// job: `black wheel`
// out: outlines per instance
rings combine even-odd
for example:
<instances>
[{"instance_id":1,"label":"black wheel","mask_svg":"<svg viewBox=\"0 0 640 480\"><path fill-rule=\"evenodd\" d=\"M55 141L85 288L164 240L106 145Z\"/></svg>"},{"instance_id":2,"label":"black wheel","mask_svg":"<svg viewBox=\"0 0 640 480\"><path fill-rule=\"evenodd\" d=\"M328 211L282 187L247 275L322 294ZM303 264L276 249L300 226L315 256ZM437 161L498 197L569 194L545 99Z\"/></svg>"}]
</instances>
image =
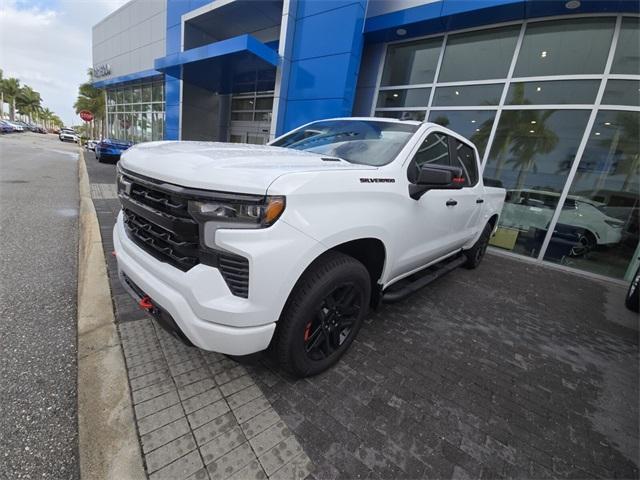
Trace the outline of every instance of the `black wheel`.
<instances>
[{"instance_id":1,"label":"black wheel","mask_svg":"<svg viewBox=\"0 0 640 480\"><path fill-rule=\"evenodd\" d=\"M632 280L626 295L625 302L626 307L631 310L635 312L639 312L640 308L640 267L636 272Z\"/></svg>"},{"instance_id":2,"label":"black wheel","mask_svg":"<svg viewBox=\"0 0 640 480\"><path fill-rule=\"evenodd\" d=\"M314 262L298 281L286 305L277 327L275 347L278 360L282 367L294 375L302 377L318 374L333 365L347 350L357 334L368 311L371 289L369 274L363 264L351 257L337 252L329 252Z\"/></svg>"},{"instance_id":3,"label":"black wheel","mask_svg":"<svg viewBox=\"0 0 640 480\"><path fill-rule=\"evenodd\" d=\"M597 241L595 235L589 231L584 230L584 233L580 234L577 244L571 249L570 256L577 257L586 255L595 249L597 245Z\"/></svg>"},{"instance_id":4,"label":"black wheel","mask_svg":"<svg viewBox=\"0 0 640 480\"><path fill-rule=\"evenodd\" d=\"M478 267L482 260L486 252L493 227L490 223L487 223L484 228L480 236L474 245L468 250L464 251L464 255L467 257L467 261L462 265L468 269L474 269Z\"/></svg>"},{"instance_id":5,"label":"black wheel","mask_svg":"<svg viewBox=\"0 0 640 480\"><path fill-rule=\"evenodd\" d=\"M102 157L99 155L97 154L95 155L98 162L101 163L102 163Z\"/></svg>"}]
</instances>

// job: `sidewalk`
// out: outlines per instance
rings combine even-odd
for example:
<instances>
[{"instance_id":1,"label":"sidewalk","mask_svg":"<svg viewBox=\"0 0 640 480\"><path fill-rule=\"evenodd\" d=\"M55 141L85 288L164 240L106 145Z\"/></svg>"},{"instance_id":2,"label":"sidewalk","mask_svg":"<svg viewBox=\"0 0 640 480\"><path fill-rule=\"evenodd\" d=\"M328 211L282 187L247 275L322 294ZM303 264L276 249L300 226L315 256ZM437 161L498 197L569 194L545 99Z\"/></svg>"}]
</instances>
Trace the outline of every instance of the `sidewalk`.
<instances>
[{"instance_id":1,"label":"sidewalk","mask_svg":"<svg viewBox=\"0 0 640 480\"><path fill-rule=\"evenodd\" d=\"M372 313L350 350L336 367L314 378L296 381L282 372L264 356L247 365L239 365L222 356L184 346L147 319L117 282L111 230L119 207L113 188L115 166L99 164L88 154L87 165L104 243L115 309L125 353L138 430L149 477L196 478L304 478L359 478L400 479L467 477L503 478L610 477L638 478L638 319L623 307L623 288L493 255L476 271L458 270L406 300Z\"/></svg>"}]
</instances>

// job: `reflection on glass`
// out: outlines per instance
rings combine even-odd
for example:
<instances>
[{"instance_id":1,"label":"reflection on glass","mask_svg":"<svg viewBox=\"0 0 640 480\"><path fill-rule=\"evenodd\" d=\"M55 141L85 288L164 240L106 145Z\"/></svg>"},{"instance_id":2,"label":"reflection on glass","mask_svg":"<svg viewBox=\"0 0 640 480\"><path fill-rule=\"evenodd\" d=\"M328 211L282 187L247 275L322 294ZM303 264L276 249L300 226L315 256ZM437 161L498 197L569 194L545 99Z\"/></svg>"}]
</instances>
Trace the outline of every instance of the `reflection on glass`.
<instances>
[{"instance_id":1,"label":"reflection on glass","mask_svg":"<svg viewBox=\"0 0 640 480\"><path fill-rule=\"evenodd\" d=\"M421 41L397 45L390 45L388 46L381 86L407 85L412 84L430 83L434 80L435 71L442 43L442 38Z\"/></svg>"},{"instance_id":2,"label":"reflection on glass","mask_svg":"<svg viewBox=\"0 0 640 480\"><path fill-rule=\"evenodd\" d=\"M437 88L434 97L433 105L440 106L467 106L498 105L503 88L503 84L491 84L489 85L469 85L463 86L441 87Z\"/></svg>"},{"instance_id":3,"label":"reflection on glass","mask_svg":"<svg viewBox=\"0 0 640 480\"><path fill-rule=\"evenodd\" d=\"M389 118L394 118L402 120L409 120L422 121L425 119L426 113L425 111L376 111L375 114L376 117Z\"/></svg>"},{"instance_id":4,"label":"reflection on glass","mask_svg":"<svg viewBox=\"0 0 640 480\"><path fill-rule=\"evenodd\" d=\"M448 38L438 81L443 82L506 78L509 66L512 59L520 27L514 26L486 31L466 33L453 35Z\"/></svg>"},{"instance_id":5,"label":"reflection on glass","mask_svg":"<svg viewBox=\"0 0 640 480\"><path fill-rule=\"evenodd\" d=\"M487 110L454 111L432 110L429 116L429 121L447 127L471 140L476 146L481 158L484 156L485 150L492 127L496 112Z\"/></svg>"},{"instance_id":6,"label":"reflection on glass","mask_svg":"<svg viewBox=\"0 0 640 480\"><path fill-rule=\"evenodd\" d=\"M484 172L484 177L498 182L507 189L507 196L500 220L500 227L492 241L494 245L534 257L538 255L568 173L564 168L573 161L584 131L589 115L589 111L567 110L506 110L502 113Z\"/></svg>"},{"instance_id":7,"label":"reflection on glass","mask_svg":"<svg viewBox=\"0 0 640 480\"><path fill-rule=\"evenodd\" d=\"M511 84L507 97L507 104L513 105L534 104L542 105L565 104L593 104L600 84L600 80L590 80L568 81L561 81L521 82Z\"/></svg>"},{"instance_id":8,"label":"reflection on glass","mask_svg":"<svg viewBox=\"0 0 640 480\"><path fill-rule=\"evenodd\" d=\"M604 94L601 103L604 105L619 105L640 106L640 81L634 80L608 80L606 85Z\"/></svg>"},{"instance_id":9,"label":"reflection on glass","mask_svg":"<svg viewBox=\"0 0 640 480\"><path fill-rule=\"evenodd\" d=\"M617 74L631 74L638 75L640 72L640 18L627 17L623 18L612 67L611 72Z\"/></svg>"},{"instance_id":10,"label":"reflection on glass","mask_svg":"<svg viewBox=\"0 0 640 480\"><path fill-rule=\"evenodd\" d=\"M592 272L614 277L629 279L632 274L630 264L638 254L640 199L640 112L600 111L597 116L587 145L579 165L550 244L545 259ZM568 243L572 247L568 255L560 247ZM567 162L563 169L571 168Z\"/></svg>"},{"instance_id":11,"label":"reflection on glass","mask_svg":"<svg viewBox=\"0 0 640 480\"><path fill-rule=\"evenodd\" d=\"M146 85L141 87L141 101L144 102L151 102L152 98L151 85Z\"/></svg>"},{"instance_id":12,"label":"reflection on glass","mask_svg":"<svg viewBox=\"0 0 640 480\"><path fill-rule=\"evenodd\" d=\"M381 108L404 107L417 107L422 106L426 108L428 102L430 90L429 88L420 88L418 89L384 90L379 92L377 104L377 107Z\"/></svg>"},{"instance_id":13,"label":"reflection on glass","mask_svg":"<svg viewBox=\"0 0 640 480\"><path fill-rule=\"evenodd\" d=\"M231 108L233 110L254 110L254 98L233 98Z\"/></svg>"},{"instance_id":14,"label":"reflection on glass","mask_svg":"<svg viewBox=\"0 0 640 480\"><path fill-rule=\"evenodd\" d=\"M152 86L152 101L155 102L161 102L163 97L163 84L160 82L154 82Z\"/></svg>"},{"instance_id":15,"label":"reflection on glass","mask_svg":"<svg viewBox=\"0 0 640 480\"><path fill-rule=\"evenodd\" d=\"M597 19L579 18L580 19L564 20L528 24L517 62L514 75L518 77L569 74L599 74L603 72L605 63L609 52L615 19L611 18L601 18Z\"/></svg>"}]
</instances>

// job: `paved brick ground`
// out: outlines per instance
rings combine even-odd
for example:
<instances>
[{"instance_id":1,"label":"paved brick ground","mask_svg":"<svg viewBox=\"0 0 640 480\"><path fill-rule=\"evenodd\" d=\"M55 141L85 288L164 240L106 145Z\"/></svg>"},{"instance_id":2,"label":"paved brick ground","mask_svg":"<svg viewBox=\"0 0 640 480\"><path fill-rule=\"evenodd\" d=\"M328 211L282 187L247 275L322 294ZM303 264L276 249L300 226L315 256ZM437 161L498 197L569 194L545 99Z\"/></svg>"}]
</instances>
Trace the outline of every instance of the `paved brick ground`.
<instances>
[{"instance_id":1,"label":"paved brick ground","mask_svg":"<svg viewBox=\"0 0 640 480\"><path fill-rule=\"evenodd\" d=\"M163 472L173 475L172 465L215 478L220 469L259 457L267 446L251 438L254 427L274 436L281 427L294 434L281 441L288 459L297 452L296 439L314 466L304 463L301 473L313 468L310 478L556 478L638 478L638 318L623 308L623 288L493 255L476 271L458 270L403 302L384 307L371 315L352 348L336 367L320 376L299 381L285 375L264 355L240 367L218 355L186 348L145 319L114 280L112 285L147 468L152 478ZM112 249L111 229L118 207L105 188L95 187L97 208L106 252ZM92 183L105 184L113 180L113 167L87 162ZM273 472L274 465L265 460L247 464L237 478L248 478L250 473ZM227 427L225 437L200 436L205 424L217 431L216 419ZM233 382L246 382L244 407L234 402ZM278 471L281 477L293 478L292 469L300 464L293 462ZM221 454L221 440L237 445L231 453ZM115 259L107 257L111 277L115 280ZM201 469L215 456L217 468Z\"/></svg>"}]
</instances>

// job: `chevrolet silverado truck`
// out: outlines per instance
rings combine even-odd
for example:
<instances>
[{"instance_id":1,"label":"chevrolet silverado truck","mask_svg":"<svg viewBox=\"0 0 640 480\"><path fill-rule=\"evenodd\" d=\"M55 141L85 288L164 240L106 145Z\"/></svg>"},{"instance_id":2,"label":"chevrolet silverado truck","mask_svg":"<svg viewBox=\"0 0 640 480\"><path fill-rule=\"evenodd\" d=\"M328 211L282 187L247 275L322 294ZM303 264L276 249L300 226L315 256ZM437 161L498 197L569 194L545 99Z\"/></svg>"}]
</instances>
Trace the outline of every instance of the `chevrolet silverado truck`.
<instances>
[{"instance_id":1,"label":"chevrolet silverado truck","mask_svg":"<svg viewBox=\"0 0 640 480\"><path fill-rule=\"evenodd\" d=\"M117 189L122 206L114 230L114 244L121 283L159 323L191 346L240 357L270 348L285 369L298 376L316 375L336 362L354 340L370 307L402 299L458 265L473 269L480 264L504 203L505 189L483 186L476 147L465 138L436 124L376 118L347 118L318 121L302 126L264 146L208 142L167 141L138 144L123 153L117 169Z\"/></svg>"}]
</instances>

